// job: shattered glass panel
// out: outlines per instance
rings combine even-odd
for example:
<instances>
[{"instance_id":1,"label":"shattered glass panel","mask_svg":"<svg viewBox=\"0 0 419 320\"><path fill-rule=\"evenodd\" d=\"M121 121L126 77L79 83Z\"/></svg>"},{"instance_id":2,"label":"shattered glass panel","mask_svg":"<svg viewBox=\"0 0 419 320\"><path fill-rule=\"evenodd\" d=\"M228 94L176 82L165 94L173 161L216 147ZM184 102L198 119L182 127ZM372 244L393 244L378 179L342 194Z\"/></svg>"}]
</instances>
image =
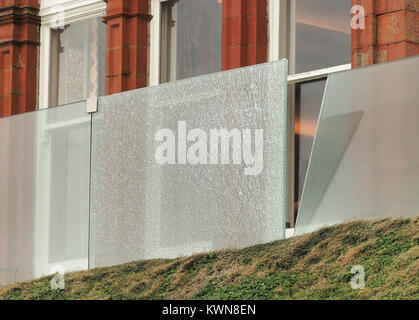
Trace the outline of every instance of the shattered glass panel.
<instances>
[{"instance_id":1,"label":"shattered glass panel","mask_svg":"<svg viewBox=\"0 0 419 320\"><path fill-rule=\"evenodd\" d=\"M310 232L324 226L351 220L365 218L393 217L415 215L419 213L419 127L416 121L419 117L417 81L417 70L419 70L419 58L415 57L398 61L334 74L329 76L322 107L296 226L296 234Z\"/></svg>"},{"instance_id":2,"label":"shattered glass panel","mask_svg":"<svg viewBox=\"0 0 419 320\"><path fill-rule=\"evenodd\" d=\"M286 89L287 61L281 61L218 73L100 98L98 112L93 115L92 163L90 267L113 265L141 259L160 258L171 258L226 248L239 248L283 238L285 225L286 125ZM221 140L211 139L211 133L225 128L232 136L223 147ZM158 164L157 157L165 141L167 147L164 155L169 164ZM159 134L166 133L165 140L158 141ZM169 145L177 148L174 153L170 151Z\"/></svg>"}]
</instances>

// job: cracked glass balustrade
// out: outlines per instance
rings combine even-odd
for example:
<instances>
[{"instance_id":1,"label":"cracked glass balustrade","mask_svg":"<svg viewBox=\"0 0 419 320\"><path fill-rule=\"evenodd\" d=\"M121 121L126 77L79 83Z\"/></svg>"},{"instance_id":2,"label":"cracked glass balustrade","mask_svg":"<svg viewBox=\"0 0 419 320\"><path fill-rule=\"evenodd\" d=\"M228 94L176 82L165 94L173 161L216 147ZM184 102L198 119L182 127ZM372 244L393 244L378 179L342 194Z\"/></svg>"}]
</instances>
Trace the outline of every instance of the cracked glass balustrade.
<instances>
[{"instance_id":1,"label":"cracked glass balustrade","mask_svg":"<svg viewBox=\"0 0 419 320\"><path fill-rule=\"evenodd\" d=\"M100 98L97 112L92 116L92 158L90 267L108 266L142 259L161 258L170 258L227 248L239 248L283 238L285 233L287 111L286 106L287 60L212 74ZM244 175L247 167L242 156L239 164L204 164L204 159L197 164L183 163L183 151L176 150L175 164L160 165L155 160L156 148L162 143L155 140L156 133L163 129L173 131L177 148L182 148L183 123L188 134L194 129L209 135L212 129L237 129L244 142L245 130L249 129L253 137L252 150L256 154L256 129L263 129L262 171L256 175ZM194 140L185 143L188 150L194 144ZM233 152L231 146L228 151L233 160ZM210 140L203 144L209 148Z\"/></svg>"}]
</instances>

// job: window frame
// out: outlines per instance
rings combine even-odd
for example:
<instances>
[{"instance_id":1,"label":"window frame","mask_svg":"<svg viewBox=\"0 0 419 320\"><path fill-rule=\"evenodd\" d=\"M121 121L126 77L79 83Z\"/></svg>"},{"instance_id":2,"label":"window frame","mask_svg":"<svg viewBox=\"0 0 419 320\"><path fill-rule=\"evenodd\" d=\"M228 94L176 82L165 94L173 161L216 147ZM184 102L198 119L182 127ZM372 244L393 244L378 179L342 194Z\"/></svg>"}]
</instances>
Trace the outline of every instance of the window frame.
<instances>
[{"instance_id":1,"label":"window frame","mask_svg":"<svg viewBox=\"0 0 419 320\"><path fill-rule=\"evenodd\" d=\"M150 44L149 75L149 86L160 85L161 61L160 53L161 49L161 39L162 41L161 30L162 13L161 6L162 2L165 2L169 0L151 0L150 14L153 18L150 22Z\"/></svg>"},{"instance_id":2,"label":"window frame","mask_svg":"<svg viewBox=\"0 0 419 320\"><path fill-rule=\"evenodd\" d=\"M65 24L69 24L93 18L105 17L106 13L106 3L101 0L45 0L41 0L41 5L39 15L41 17L40 38L40 59L39 82L39 109L44 109L49 107L50 95L50 79L52 34L52 27L55 22L61 19ZM64 14L64 18L61 13L57 13L57 7L61 8Z\"/></svg>"},{"instance_id":3,"label":"window frame","mask_svg":"<svg viewBox=\"0 0 419 320\"><path fill-rule=\"evenodd\" d=\"M162 64L162 60L167 62L167 59L162 59L161 53L167 53L168 49L165 45L165 35L162 34L162 30L161 25L164 18L163 16L162 3L170 1L171 0L150 0L150 13L153 18L152 18L150 22L149 43L149 66L148 85L153 86L168 82L161 74L165 74L167 66Z\"/></svg>"}]
</instances>

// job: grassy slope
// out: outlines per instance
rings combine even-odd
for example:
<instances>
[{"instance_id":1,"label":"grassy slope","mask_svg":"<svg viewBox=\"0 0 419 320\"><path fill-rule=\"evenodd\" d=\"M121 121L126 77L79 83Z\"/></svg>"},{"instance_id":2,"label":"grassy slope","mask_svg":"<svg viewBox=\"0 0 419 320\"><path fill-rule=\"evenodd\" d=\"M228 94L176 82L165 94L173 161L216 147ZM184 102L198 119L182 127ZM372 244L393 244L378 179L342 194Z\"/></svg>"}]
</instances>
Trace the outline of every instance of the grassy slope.
<instances>
[{"instance_id":1,"label":"grassy slope","mask_svg":"<svg viewBox=\"0 0 419 320\"><path fill-rule=\"evenodd\" d=\"M286 240L248 248L237 251L225 251L172 260L141 261L119 266L92 270L66 275L66 290L50 290L49 278L0 288L0 299L371 299L419 299L419 217L409 219L404 219L355 222L323 229L314 233ZM352 290L349 283L353 275L350 272L352 265L363 265L366 273L366 288L362 290Z\"/></svg>"}]
</instances>

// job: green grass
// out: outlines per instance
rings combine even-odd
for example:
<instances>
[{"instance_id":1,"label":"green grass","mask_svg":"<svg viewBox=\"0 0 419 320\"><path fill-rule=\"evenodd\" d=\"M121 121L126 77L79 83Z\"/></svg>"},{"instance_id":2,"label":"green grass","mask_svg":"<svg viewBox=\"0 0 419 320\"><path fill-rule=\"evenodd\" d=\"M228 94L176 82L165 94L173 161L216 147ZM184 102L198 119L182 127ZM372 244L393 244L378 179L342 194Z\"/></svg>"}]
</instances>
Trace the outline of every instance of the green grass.
<instances>
[{"instance_id":1,"label":"green grass","mask_svg":"<svg viewBox=\"0 0 419 320\"><path fill-rule=\"evenodd\" d=\"M419 299L419 216L408 219L387 219L376 221L358 221L332 227L324 228L316 232L298 237L243 249L223 251L172 260L160 260L140 261L118 266L91 270L65 275L65 290L52 290L48 278L0 288L0 299L196 299L379 299ZM350 271L353 265L362 265L365 270L365 290L353 290L349 284L353 275Z\"/></svg>"}]
</instances>

